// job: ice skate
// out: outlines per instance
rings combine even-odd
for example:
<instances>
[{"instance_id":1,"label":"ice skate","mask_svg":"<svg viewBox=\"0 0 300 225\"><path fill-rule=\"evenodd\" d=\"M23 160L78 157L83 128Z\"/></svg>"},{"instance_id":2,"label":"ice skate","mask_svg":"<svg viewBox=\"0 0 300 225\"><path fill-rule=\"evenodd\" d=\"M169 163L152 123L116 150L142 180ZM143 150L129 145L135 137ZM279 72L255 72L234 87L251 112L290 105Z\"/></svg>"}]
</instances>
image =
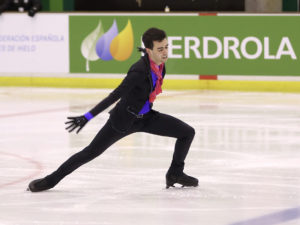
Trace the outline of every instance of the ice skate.
<instances>
[{"instance_id":1,"label":"ice skate","mask_svg":"<svg viewBox=\"0 0 300 225\"><path fill-rule=\"evenodd\" d=\"M28 191L35 192L39 192L47 190L52 188L56 185L52 185L44 178L40 179L34 180L30 182L28 187L27 190Z\"/></svg>"},{"instance_id":2,"label":"ice skate","mask_svg":"<svg viewBox=\"0 0 300 225\"><path fill-rule=\"evenodd\" d=\"M167 174L166 177L166 188L168 189L170 187L176 187L173 185L177 183L182 185L182 187L197 187L198 185L198 179L195 178L187 175L184 173L180 174L182 175L173 175Z\"/></svg>"}]
</instances>

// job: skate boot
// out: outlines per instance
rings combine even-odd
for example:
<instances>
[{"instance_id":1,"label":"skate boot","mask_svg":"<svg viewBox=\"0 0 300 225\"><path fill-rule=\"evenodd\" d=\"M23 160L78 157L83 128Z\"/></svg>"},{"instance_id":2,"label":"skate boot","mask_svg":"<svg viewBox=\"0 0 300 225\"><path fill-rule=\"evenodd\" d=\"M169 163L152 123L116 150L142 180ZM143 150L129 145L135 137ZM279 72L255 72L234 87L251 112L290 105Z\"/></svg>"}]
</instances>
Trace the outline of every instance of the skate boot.
<instances>
[{"instance_id":1,"label":"skate boot","mask_svg":"<svg viewBox=\"0 0 300 225\"><path fill-rule=\"evenodd\" d=\"M47 190L53 188L55 185L52 184L44 178L40 179L39 179L31 181L29 184L27 191L35 192L39 192Z\"/></svg>"},{"instance_id":2,"label":"skate boot","mask_svg":"<svg viewBox=\"0 0 300 225\"><path fill-rule=\"evenodd\" d=\"M175 187L174 184L177 183L182 185L182 187L197 187L198 185L198 179L195 178L187 175L184 173L183 173L180 175L176 175L168 174L167 172L166 179L166 188L168 189L170 187Z\"/></svg>"}]
</instances>

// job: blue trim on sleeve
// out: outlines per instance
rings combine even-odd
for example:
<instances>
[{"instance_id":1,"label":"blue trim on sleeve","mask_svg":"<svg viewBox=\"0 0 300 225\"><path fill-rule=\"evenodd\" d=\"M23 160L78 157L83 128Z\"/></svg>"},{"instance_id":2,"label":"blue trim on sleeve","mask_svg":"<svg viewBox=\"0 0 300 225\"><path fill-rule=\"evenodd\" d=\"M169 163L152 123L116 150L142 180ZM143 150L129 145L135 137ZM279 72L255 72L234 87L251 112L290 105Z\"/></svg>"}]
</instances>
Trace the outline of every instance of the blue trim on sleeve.
<instances>
[{"instance_id":1,"label":"blue trim on sleeve","mask_svg":"<svg viewBox=\"0 0 300 225\"><path fill-rule=\"evenodd\" d=\"M90 120L94 117L89 111L88 113L84 114L85 118L89 121Z\"/></svg>"}]
</instances>

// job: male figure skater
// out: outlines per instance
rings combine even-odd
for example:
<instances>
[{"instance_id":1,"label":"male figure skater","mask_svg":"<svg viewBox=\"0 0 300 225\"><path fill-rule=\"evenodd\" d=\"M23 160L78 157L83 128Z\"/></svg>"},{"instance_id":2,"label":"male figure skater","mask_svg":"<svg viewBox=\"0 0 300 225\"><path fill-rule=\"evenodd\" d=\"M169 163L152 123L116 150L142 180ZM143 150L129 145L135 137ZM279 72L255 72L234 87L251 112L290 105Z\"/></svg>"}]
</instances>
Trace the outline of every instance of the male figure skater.
<instances>
[{"instance_id":1,"label":"male figure skater","mask_svg":"<svg viewBox=\"0 0 300 225\"><path fill-rule=\"evenodd\" d=\"M68 127L66 128L70 133L77 128L77 133L85 126L87 122L118 100L120 100L110 112L110 116L108 120L89 145L81 151L73 155L51 174L41 179L33 180L29 185L28 189L33 192L43 191L52 188L62 180L66 176L82 165L90 161L100 155L115 142L128 135L137 132L146 132L152 134L177 138L172 161L169 169L166 174L166 188L174 187L175 182L184 186L198 186L198 179L187 175L183 172L184 168L184 162L195 134L195 130L189 125L174 117L152 110L152 106L156 96L162 92L163 79L165 75L165 63L168 57L168 43L166 33L162 30L155 28L149 28L143 35L142 40L146 49L139 48L146 54L141 59L131 66L126 76L120 85L96 106L87 113L81 116L75 117L68 117Z\"/></svg>"}]
</instances>

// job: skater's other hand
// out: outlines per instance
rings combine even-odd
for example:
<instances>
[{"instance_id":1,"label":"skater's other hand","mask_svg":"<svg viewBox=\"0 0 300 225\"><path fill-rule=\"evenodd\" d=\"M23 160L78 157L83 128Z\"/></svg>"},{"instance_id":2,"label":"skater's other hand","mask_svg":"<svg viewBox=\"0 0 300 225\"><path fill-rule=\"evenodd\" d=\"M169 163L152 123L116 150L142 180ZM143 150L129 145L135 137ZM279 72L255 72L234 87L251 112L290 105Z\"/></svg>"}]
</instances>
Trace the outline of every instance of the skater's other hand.
<instances>
[{"instance_id":1,"label":"skater's other hand","mask_svg":"<svg viewBox=\"0 0 300 225\"><path fill-rule=\"evenodd\" d=\"M77 135L84 126L85 126L88 121L85 116L80 116L76 117L67 117L68 121L64 123L70 125L65 128L70 133L77 128L79 129L76 131Z\"/></svg>"}]
</instances>

